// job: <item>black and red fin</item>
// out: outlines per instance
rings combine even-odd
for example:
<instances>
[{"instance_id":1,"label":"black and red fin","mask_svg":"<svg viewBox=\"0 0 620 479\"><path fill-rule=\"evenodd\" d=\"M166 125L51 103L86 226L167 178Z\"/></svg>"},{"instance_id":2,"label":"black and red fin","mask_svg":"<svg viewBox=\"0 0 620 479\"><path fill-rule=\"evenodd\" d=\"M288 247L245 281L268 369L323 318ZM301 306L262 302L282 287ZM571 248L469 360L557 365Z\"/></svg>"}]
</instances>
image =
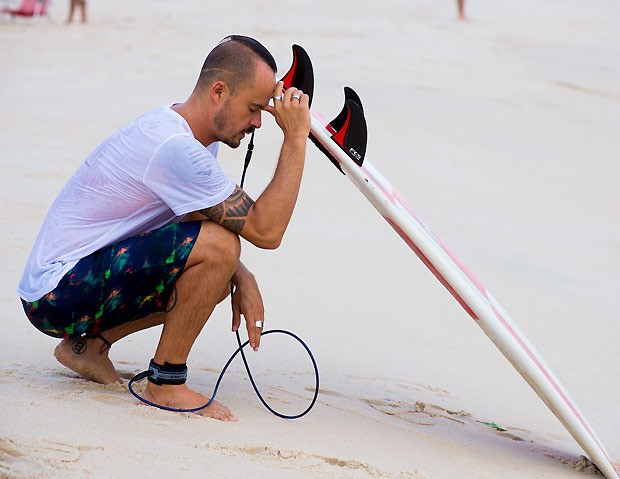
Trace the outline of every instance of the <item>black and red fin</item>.
<instances>
[{"instance_id":1,"label":"black and red fin","mask_svg":"<svg viewBox=\"0 0 620 479\"><path fill-rule=\"evenodd\" d=\"M363 107L361 99L357 93L351 88L345 85L344 90L345 96L345 100L351 100L358 104L358 105L363 112Z\"/></svg>"},{"instance_id":2,"label":"black and red fin","mask_svg":"<svg viewBox=\"0 0 620 479\"><path fill-rule=\"evenodd\" d=\"M362 108L358 103L351 99L346 99L345 103L346 113L341 127L337 129L332 138L343 150L358 166L362 166L365 156L367 144L367 126Z\"/></svg>"},{"instance_id":3,"label":"black and red fin","mask_svg":"<svg viewBox=\"0 0 620 479\"><path fill-rule=\"evenodd\" d=\"M332 134L332 138L344 152L350 156L357 165L362 166L366 150L367 140L367 128L361 100L355 91L349 87L344 87L345 103L339 115L327 126L327 130ZM292 48L293 52L293 59L291 67L281 80L284 84L285 89L292 87L298 88L308 95L311 104L314 90L314 76L312 64L309 55L301 46L294 44ZM310 138L313 142L331 161L343 173L338 160L330 151L321 144L314 134L310 133Z\"/></svg>"},{"instance_id":4,"label":"black and red fin","mask_svg":"<svg viewBox=\"0 0 620 479\"><path fill-rule=\"evenodd\" d=\"M347 105L346 101L350 100L356 103L360 108L363 111L362 103L360 98L357 94L351 87L345 86L344 89L345 99L345 103L341 111L329 124L328 130L337 131L341 129L347 117Z\"/></svg>"},{"instance_id":5,"label":"black and red fin","mask_svg":"<svg viewBox=\"0 0 620 479\"><path fill-rule=\"evenodd\" d=\"M309 96L309 104L312 103L314 87L314 76L312 64L309 56L307 53L301 46L295 44L292 46L293 54L293 59L291 67L281 80L284 84L284 90L293 87L300 89Z\"/></svg>"},{"instance_id":6,"label":"black and red fin","mask_svg":"<svg viewBox=\"0 0 620 479\"><path fill-rule=\"evenodd\" d=\"M345 87L345 103L341 111L336 118L329 123L326 128L331 133L331 137L338 146L359 166L363 165L367 144L367 126L361 105L361 101L357 95L352 89ZM322 151L335 166L344 174L337 157L333 154L311 133L310 138L320 151Z\"/></svg>"}]
</instances>

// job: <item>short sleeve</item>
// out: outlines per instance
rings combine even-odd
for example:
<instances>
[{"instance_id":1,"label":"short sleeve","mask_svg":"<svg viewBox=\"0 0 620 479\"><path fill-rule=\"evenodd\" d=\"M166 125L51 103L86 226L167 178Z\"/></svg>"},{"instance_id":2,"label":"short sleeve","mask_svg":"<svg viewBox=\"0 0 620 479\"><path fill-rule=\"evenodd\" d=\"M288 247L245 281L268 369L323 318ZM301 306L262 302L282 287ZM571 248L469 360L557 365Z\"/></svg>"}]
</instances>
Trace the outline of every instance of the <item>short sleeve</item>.
<instances>
[{"instance_id":1,"label":"short sleeve","mask_svg":"<svg viewBox=\"0 0 620 479\"><path fill-rule=\"evenodd\" d=\"M231 195L235 187L235 183L227 177L221 168L213 153L217 154L217 144L206 148L195 139L187 135L177 135L164 142L155 152L144 175L144 184L167 204L177 216L213 206L223 201Z\"/></svg>"}]
</instances>

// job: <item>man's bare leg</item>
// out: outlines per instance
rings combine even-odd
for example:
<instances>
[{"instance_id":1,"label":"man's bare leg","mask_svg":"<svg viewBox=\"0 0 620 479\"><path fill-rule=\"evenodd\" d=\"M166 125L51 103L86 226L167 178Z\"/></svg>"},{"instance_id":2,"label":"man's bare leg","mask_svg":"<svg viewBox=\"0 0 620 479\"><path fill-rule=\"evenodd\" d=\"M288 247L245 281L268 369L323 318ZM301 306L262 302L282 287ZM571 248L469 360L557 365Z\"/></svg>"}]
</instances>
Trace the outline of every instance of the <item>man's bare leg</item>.
<instances>
[{"instance_id":1,"label":"man's bare leg","mask_svg":"<svg viewBox=\"0 0 620 479\"><path fill-rule=\"evenodd\" d=\"M99 334L111 344L135 332L163 324L167 318L169 325L164 330L155 358L158 363L185 363L192 345L216 305L230 294L230 279L238 264L239 244L237 236L214 224L205 222L198 240L188 259L184 273L177 282L175 291L176 301L171 297L169 306L176 305L168 314L161 313L120 325ZM71 340L63 339L53 353L60 363L87 379L104 384L123 383L108 355L109 349L104 341L97 337L83 337ZM148 382L145 398L155 403L178 408L193 408L205 404L209 399L185 386L156 385ZM235 419L227 408L215 401L200 414L225 420ZM170 348L179 354L160 358ZM184 319L186 314L194 320L185 327ZM220 288L219 282L224 282L219 294L212 294ZM182 332L178 335L174 329L182 328ZM205 304L204 309L200 307L200 302ZM208 291L203 295L200 289Z\"/></svg>"},{"instance_id":2,"label":"man's bare leg","mask_svg":"<svg viewBox=\"0 0 620 479\"><path fill-rule=\"evenodd\" d=\"M220 226L210 222L204 222L195 245L189 257L183 273L176 284L177 300L175 307L165 313L164 326L154 358L155 363L185 364L195 340L215 307L222 298L222 292L230 288L230 281L238 266L240 251L239 237ZM207 404L208 398L190 389L185 385L157 385L148 381L144 394L145 399L164 406L176 408L193 408ZM236 419L229 409L214 401L209 407L198 413L202 415L222 420L232 420Z\"/></svg>"},{"instance_id":3,"label":"man's bare leg","mask_svg":"<svg viewBox=\"0 0 620 479\"><path fill-rule=\"evenodd\" d=\"M86 379L104 384L122 383L120 376L108 356L110 347L101 339L93 336L74 339L63 339L54 351L55 358L62 364ZM162 324L164 319L164 314L157 314L121 325L99 334L111 344L132 333Z\"/></svg>"}]
</instances>

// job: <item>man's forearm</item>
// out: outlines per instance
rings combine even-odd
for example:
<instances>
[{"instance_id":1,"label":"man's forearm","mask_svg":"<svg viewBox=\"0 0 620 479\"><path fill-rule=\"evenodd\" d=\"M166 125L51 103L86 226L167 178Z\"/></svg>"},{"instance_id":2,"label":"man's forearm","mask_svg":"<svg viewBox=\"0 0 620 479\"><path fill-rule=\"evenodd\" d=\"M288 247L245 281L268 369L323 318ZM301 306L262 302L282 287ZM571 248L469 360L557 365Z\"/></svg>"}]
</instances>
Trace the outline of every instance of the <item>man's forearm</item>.
<instances>
[{"instance_id":1,"label":"man's forearm","mask_svg":"<svg viewBox=\"0 0 620 479\"><path fill-rule=\"evenodd\" d=\"M275 248L279 245L290 220L298 197L305 160L306 148L306 138L294 137L283 142L277 166L273 177L270 183L249 210L246 223L240 234L258 246L266 248ZM251 237L256 238L258 242L252 241Z\"/></svg>"}]
</instances>

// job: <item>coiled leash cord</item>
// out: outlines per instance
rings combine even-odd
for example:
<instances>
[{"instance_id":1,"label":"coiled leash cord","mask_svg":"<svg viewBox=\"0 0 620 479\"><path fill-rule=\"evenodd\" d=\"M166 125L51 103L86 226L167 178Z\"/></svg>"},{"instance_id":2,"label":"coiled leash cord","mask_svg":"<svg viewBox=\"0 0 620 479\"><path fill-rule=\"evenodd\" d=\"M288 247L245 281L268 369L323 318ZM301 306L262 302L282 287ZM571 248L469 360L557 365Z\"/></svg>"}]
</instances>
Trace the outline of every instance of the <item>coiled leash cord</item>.
<instances>
[{"instance_id":1,"label":"coiled leash cord","mask_svg":"<svg viewBox=\"0 0 620 479\"><path fill-rule=\"evenodd\" d=\"M285 330L277 329L262 332L260 337L276 333L288 335L300 343L306 351L313 365L315 376L315 388L313 398L310 404L303 412L293 415L285 415L273 409L262 396L255 382L243 349L249 344L249 339L242 344L238 330L235 332L238 345L237 349L230 357L223 368L216 382L212 396L206 404L193 408L173 408L154 403L142 397L134 390L133 383L153 376L158 377L167 377L163 383L171 384L184 384L188 369L184 366L173 372L168 369L164 371L165 367L155 364L152 360L148 370L137 374L128 382L128 389L134 397L148 405L164 410L176 412L196 412L208 407L214 400L225 372L236 356L240 353L249 379L257 396L264 406L273 414L284 419L297 419L307 414L313 407L316 402L319 391L319 376L318 367L312 352L303 340L293 333ZM246 172L250 162L253 150L254 131L253 130L248 146L240 186L243 187Z\"/></svg>"},{"instance_id":2,"label":"coiled leash cord","mask_svg":"<svg viewBox=\"0 0 620 479\"><path fill-rule=\"evenodd\" d=\"M218 391L220 383L227 369L237 355L240 353L244 363L248 376L256 394L261 402L270 412L279 417L285 419L297 419L307 414L312 408L317 400L319 389L319 374L317 365L312 353L303 340L296 335L286 330L275 329L275 330L264 331L261 336L278 333L287 335L292 337L302 345L308 354L312 362L315 375L315 389L313 398L309 406L301 413L294 415L285 415L273 409L265 400L261 394L255 382L245 355L243 350L249 343L249 339L242 344L238 331L236 331L236 336L239 347L230 357L223 368L217 380L212 396L206 404L195 408L172 408L154 403L140 396L133 388L133 383L142 380L154 374L152 369L142 372L134 376L128 383L128 387L133 396L145 403L151 406L168 411L179 412L196 412L206 408L212 403Z\"/></svg>"}]
</instances>

